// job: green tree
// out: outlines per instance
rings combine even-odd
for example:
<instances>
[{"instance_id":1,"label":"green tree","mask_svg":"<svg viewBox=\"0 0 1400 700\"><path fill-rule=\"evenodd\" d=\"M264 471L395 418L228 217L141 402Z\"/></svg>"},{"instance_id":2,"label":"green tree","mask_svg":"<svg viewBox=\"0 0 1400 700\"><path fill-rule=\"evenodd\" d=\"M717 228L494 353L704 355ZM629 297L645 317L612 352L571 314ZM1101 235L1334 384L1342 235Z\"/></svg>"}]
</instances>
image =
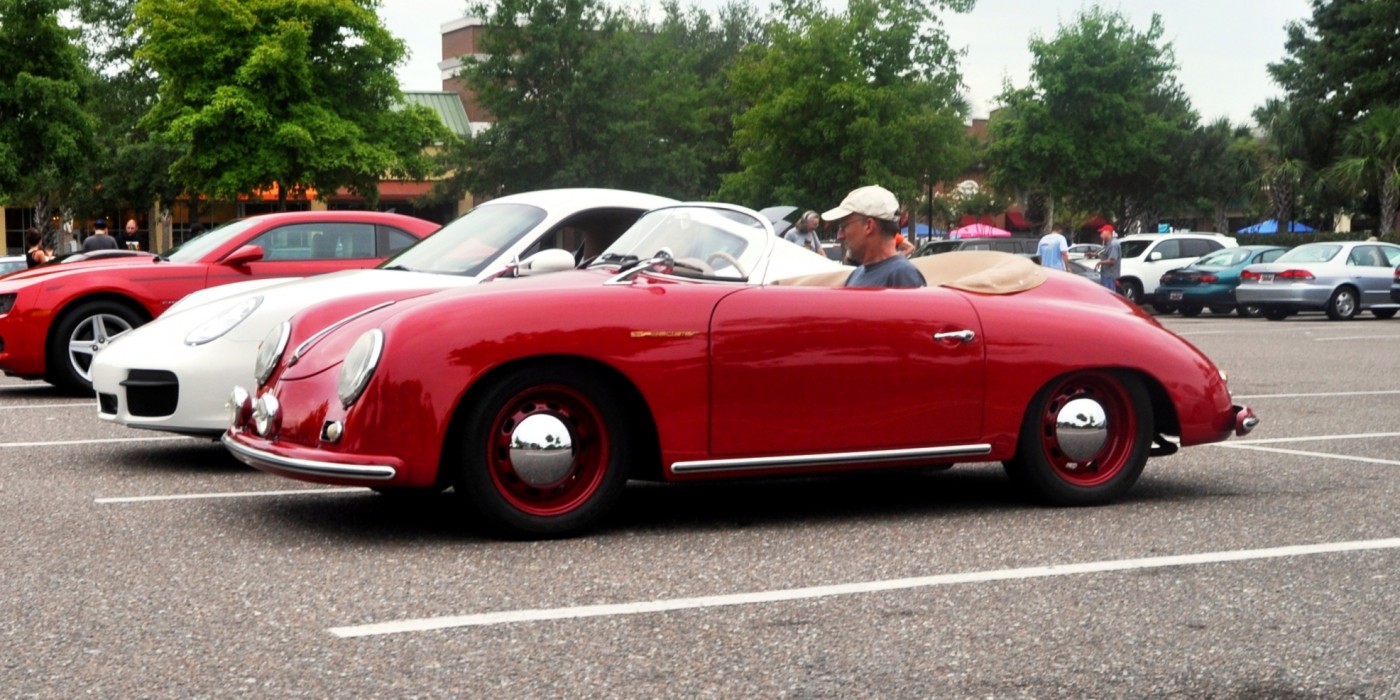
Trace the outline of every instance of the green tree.
<instances>
[{"instance_id":1,"label":"green tree","mask_svg":"<svg viewBox=\"0 0 1400 700\"><path fill-rule=\"evenodd\" d=\"M1386 236L1395 230L1397 203L1400 199L1400 108L1384 107L1373 110L1345 135L1344 142L1347 156L1341 159L1328 170L1328 175L1338 181L1341 186L1356 195L1374 194L1378 201L1379 233Z\"/></svg>"},{"instance_id":2,"label":"green tree","mask_svg":"<svg viewBox=\"0 0 1400 700\"><path fill-rule=\"evenodd\" d=\"M1046 225L1053 221L1056 198L1074 197L1076 207L1102 210L1120 221L1153 225L1158 212L1183 198L1171 163L1184 157L1197 119L1175 78L1176 65L1170 43L1162 43L1163 27L1159 16L1153 15L1147 31L1137 32L1121 13L1094 6L1082 12L1073 24L1060 27L1054 39L1033 38L1030 42L1032 60L1030 85L1020 88L1007 85L999 99L1005 108L991 124L992 182L999 187L1042 191L1048 195Z\"/></svg>"},{"instance_id":3,"label":"green tree","mask_svg":"<svg viewBox=\"0 0 1400 700\"><path fill-rule=\"evenodd\" d=\"M1195 129L1191 139L1191 156L1186 167L1173 167L1174 174L1186 181L1199 209L1212 217L1214 231L1229 233L1227 213L1230 208L1246 204L1259 193L1260 161L1261 155L1257 142L1246 126L1234 125L1225 117Z\"/></svg>"},{"instance_id":4,"label":"green tree","mask_svg":"<svg viewBox=\"0 0 1400 700\"><path fill-rule=\"evenodd\" d=\"M1291 103L1327 116L1336 123L1327 129L1330 134L1338 124L1345 128L1376 107L1400 104L1400 80L1396 80L1396 66L1400 65L1400 43L1395 40L1396 29L1400 24L1400 0L1312 0L1312 14L1309 20L1288 23L1287 57L1269 66L1270 73L1285 90Z\"/></svg>"},{"instance_id":5,"label":"green tree","mask_svg":"<svg viewBox=\"0 0 1400 700\"><path fill-rule=\"evenodd\" d=\"M922 190L920 184L954 177L970 157L963 125L965 102L956 94L961 81L938 12L970 10L970 0L852 0L844 14L834 14L812 0L785 0L778 5L779 16L766 26L767 41L751 45L731 72L732 90L749 105L736 119L734 141L743 169L725 176L719 195L726 199L756 205L778 201L813 206L834 204L855 186L879 183L909 201Z\"/></svg>"},{"instance_id":6,"label":"green tree","mask_svg":"<svg viewBox=\"0 0 1400 700\"><path fill-rule=\"evenodd\" d=\"M376 201L381 177L423 178L434 164L424 149L452 137L432 110L404 104L393 70L405 57L404 45L380 25L376 12L378 0L138 0L133 27L145 40L136 54L161 76L159 98L141 122L158 137L186 148L170 167L173 179L188 190L224 200L276 186L284 209L289 195L314 187L318 197L329 198L343 187Z\"/></svg>"},{"instance_id":7,"label":"green tree","mask_svg":"<svg viewBox=\"0 0 1400 700\"><path fill-rule=\"evenodd\" d=\"M57 14L68 4L60 0L0 0L0 199L33 205L36 224L49 226L51 209L69 206L74 195L86 186L81 176L92 149L93 119L84 109L84 98L90 79L79 49L73 42L74 32L60 25Z\"/></svg>"},{"instance_id":8,"label":"green tree","mask_svg":"<svg viewBox=\"0 0 1400 700\"><path fill-rule=\"evenodd\" d=\"M1271 99L1255 110L1253 116L1265 135L1260 143L1262 165L1259 183L1269 199L1272 216L1282 227L1294 220L1300 193L1306 179L1312 178L1312 170L1305 156L1307 136L1306 118L1300 110L1281 100Z\"/></svg>"}]
</instances>

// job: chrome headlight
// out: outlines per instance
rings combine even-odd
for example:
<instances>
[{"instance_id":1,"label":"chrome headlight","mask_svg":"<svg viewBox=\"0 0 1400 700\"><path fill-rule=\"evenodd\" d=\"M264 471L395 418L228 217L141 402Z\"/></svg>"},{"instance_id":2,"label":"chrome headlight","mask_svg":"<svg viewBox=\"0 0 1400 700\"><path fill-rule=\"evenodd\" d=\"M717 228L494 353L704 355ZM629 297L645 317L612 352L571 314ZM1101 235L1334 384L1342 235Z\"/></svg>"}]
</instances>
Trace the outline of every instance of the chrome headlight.
<instances>
[{"instance_id":1,"label":"chrome headlight","mask_svg":"<svg viewBox=\"0 0 1400 700\"><path fill-rule=\"evenodd\" d=\"M255 377L259 386L265 385L280 361L289 339L291 327L289 321L283 321L268 333L259 346L255 364Z\"/></svg>"},{"instance_id":2,"label":"chrome headlight","mask_svg":"<svg viewBox=\"0 0 1400 700\"><path fill-rule=\"evenodd\" d=\"M259 295L241 301L226 307L191 331L186 337L184 342L188 345L195 346L202 345L218 338L230 331L249 316L262 302L263 297Z\"/></svg>"},{"instance_id":3,"label":"chrome headlight","mask_svg":"<svg viewBox=\"0 0 1400 700\"><path fill-rule=\"evenodd\" d=\"M376 369L382 352L384 335L380 329L373 329L360 336L352 346L342 364L337 385L338 394L343 406L347 408L359 398Z\"/></svg>"}]
</instances>

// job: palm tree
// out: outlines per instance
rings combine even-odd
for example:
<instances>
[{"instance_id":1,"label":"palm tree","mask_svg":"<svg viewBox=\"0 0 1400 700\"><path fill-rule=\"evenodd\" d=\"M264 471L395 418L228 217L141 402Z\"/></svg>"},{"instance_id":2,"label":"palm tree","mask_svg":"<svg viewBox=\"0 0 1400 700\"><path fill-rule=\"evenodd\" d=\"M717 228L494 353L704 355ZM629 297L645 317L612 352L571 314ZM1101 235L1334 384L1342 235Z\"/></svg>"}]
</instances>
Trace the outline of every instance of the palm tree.
<instances>
[{"instance_id":1,"label":"palm tree","mask_svg":"<svg viewBox=\"0 0 1400 700\"><path fill-rule=\"evenodd\" d=\"M1298 191L1308 170L1303 154L1305 135L1298 112L1287 104L1277 99L1271 99L1254 111L1254 118L1265 134L1260 143L1263 160L1261 183L1268 195L1273 211L1274 219L1283 227L1294 219Z\"/></svg>"},{"instance_id":2,"label":"palm tree","mask_svg":"<svg viewBox=\"0 0 1400 700\"><path fill-rule=\"evenodd\" d=\"M1384 236L1395 230L1397 204L1400 203L1400 110L1395 107L1382 107L1372 111L1344 135L1344 146L1348 156L1341 159L1328 169L1327 173L1334 181L1357 196L1365 196L1373 186L1380 202L1379 233Z\"/></svg>"}]
</instances>

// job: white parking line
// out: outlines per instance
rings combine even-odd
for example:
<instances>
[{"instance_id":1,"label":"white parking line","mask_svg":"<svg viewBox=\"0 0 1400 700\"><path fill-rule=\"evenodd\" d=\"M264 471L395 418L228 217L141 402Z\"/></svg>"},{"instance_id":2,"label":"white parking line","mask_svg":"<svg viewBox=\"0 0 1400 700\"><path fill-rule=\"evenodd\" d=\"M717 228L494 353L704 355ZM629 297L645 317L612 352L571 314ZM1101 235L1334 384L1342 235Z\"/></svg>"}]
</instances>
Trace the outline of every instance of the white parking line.
<instances>
[{"instance_id":1,"label":"white parking line","mask_svg":"<svg viewBox=\"0 0 1400 700\"><path fill-rule=\"evenodd\" d=\"M0 448L15 448L61 446L106 444L117 443L150 442L185 440L198 440L194 438L179 436L165 437L118 438L57 441L0 443Z\"/></svg>"},{"instance_id":2,"label":"white parking line","mask_svg":"<svg viewBox=\"0 0 1400 700\"><path fill-rule=\"evenodd\" d=\"M312 494L332 494L367 491L368 489L358 487L327 488L272 491L229 492L215 493L124 497L94 498L94 504L118 504L186 500L262 497L275 497Z\"/></svg>"},{"instance_id":3,"label":"white parking line","mask_svg":"<svg viewBox=\"0 0 1400 700\"><path fill-rule=\"evenodd\" d=\"M1377 438L1400 437L1400 432L1386 432L1382 433L1349 434L1333 435L1307 436L1243 440L1232 440L1227 444L1240 445L1297 442L1304 442ZM1227 443L1214 443L1218 445Z\"/></svg>"},{"instance_id":4,"label":"white parking line","mask_svg":"<svg viewBox=\"0 0 1400 700\"><path fill-rule=\"evenodd\" d=\"M1338 454L1276 448L1245 444L1223 443L1211 443L1215 446L1235 449L1259 451L1300 456L1304 456L1347 461L1400 466L1400 461L1371 458Z\"/></svg>"},{"instance_id":5,"label":"white parking line","mask_svg":"<svg viewBox=\"0 0 1400 700\"><path fill-rule=\"evenodd\" d=\"M69 402L65 403L59 403L32 405L0 406L0 410L15 410L28 409L51 408L88 407L93 407L98 404L95 402Z\"/></svg>"},{"instance_id":6,"label":"white parking line","mask_svg":"<svg viewBox=\"0 0 1400 700\"><path fill-rule=\"evenodd\" d=\"M1268 394L1258 395L1243 395L1235 396L1236 399L1247 399L1251 400L1258 399L1289 398L1318 398L1381 395L1393 395L1400 394L1400 390L1377 390L1375 391L1337 392L1307 393Z\"/></svg>"},{"instance_id":7,"label":"white parking line","mask_svg":"<svg viewBox=\"0 0 1400 700\"><path fill-rule=\"evenodd\" d=\"M557 608L516 610L456 616L437 617L329 628L329 632L337 637L348 638L465 627L651 613L693 609L770 603L961 584L1016 580L1291 557L1331 553L1400 549L1400 538L1383 539L1119 560L937 575L921 577L698 597Z\"/></svg>"},{"instance_id":8,"label":"white parking line","mask_svg":"<svg viewBox=\"0 0 1400 700\"><path fill-rule=\"evenodd\" d=\"M1318 338L1312 339L1316 342L1362 340L1385 339L1400 339L1400 335L1371 335L1369 336L1352 336L1330 337Z\"/></svg>"}]
</instances>

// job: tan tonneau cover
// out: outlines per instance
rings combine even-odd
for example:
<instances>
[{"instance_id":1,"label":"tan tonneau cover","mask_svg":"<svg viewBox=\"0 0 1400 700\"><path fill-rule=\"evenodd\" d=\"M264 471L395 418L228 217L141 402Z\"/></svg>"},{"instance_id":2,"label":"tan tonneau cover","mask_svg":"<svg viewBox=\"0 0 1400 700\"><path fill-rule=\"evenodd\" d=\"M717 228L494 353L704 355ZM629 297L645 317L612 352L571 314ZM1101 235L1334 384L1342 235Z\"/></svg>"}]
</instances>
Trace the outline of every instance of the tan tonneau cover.
<instances>
[{"instance_id":1,"label":"tan tonneau cover","mask_svg":"<svg viewBox=\"0 0 1400 700\"><path fill-rule=\"evenodd\" d=\"M1011 294L1034 288L1044 283L1046 276L1044 268L1023 256L991 251L956 251L917 258L911 261L923 276L929 286L943 286L983 294ZM777 285L838 287L843 285L852 272L854 268L776 280Z\"/></svg>"}]
</instances>

